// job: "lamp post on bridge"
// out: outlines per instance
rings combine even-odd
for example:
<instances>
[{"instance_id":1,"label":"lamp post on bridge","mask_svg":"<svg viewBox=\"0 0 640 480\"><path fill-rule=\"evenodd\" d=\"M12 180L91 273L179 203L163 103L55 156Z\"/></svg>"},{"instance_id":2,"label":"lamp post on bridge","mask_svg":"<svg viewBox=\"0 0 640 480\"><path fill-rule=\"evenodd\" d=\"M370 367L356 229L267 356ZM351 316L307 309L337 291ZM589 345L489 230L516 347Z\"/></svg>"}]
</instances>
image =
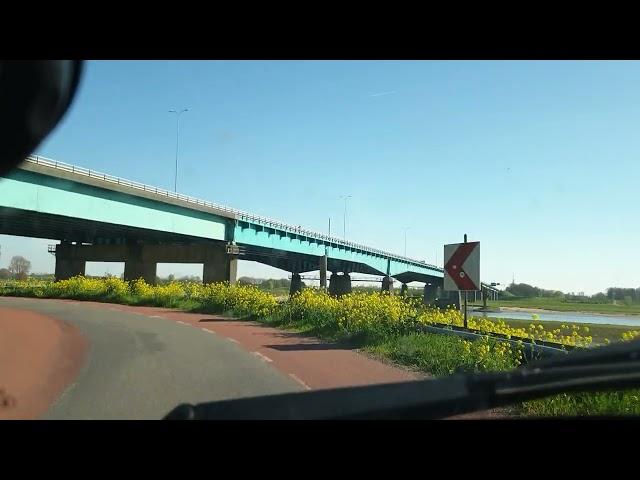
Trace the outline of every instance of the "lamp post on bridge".
<instances>
[{"instance_id":1,"label":"lamp post on bridge","mask_svg":"<svg viewBox=\"0 0 640 480\"><path fill-rule=\"evenodd\" d=\"M176 113L176 143L175 166L174 190L177 194L177 183L178 161L178 150L179 128L179 118L181 114L189 110L185 108L180 111L173 110L169 110L169 113Z\"/></svg>"},{"instance_id":2,"label":"lamp post on bridge","mask_svg":"<svg viewBox=\"0 0 640 480\"><path fill-rule=\"evenodd\" d=\"M409 227L405 227L404 230L404 257L407 257L407 231L411 228Z\"/></svg>"},{"instance_id":3,"label":"lamp post on bridge","mask_svg":"<svg viewBox=\"0 0 640 480\"><path fill-rule=\"evenodd\" d=\"M347 199L353 197L350 195L343 195L339 197L344 200L344 205L343 226L343 240L346 241L346 225L347 205Z\"/></svg>"}]
</instances>

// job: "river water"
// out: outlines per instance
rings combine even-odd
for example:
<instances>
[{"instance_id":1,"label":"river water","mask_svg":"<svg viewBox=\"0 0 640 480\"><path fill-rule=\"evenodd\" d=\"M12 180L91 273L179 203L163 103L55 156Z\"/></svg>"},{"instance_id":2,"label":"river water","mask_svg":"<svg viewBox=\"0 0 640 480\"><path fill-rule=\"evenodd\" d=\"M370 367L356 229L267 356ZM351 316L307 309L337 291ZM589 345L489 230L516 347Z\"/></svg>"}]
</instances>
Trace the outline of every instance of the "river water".
<instances>
[{"instance_id":1,"label":"river water","mask_svg":"<svg viewBox=\"0 0 640 480\"><path fill-rule=\"evenodd\" d=\"M568 323L580 323L622 325L627 325L640 328L640 315L627 315L623 316L599 314L595 314L572 312L566 312L546 311L545 313L537 312L538 317L537 321L558 321ZM515 311L485 312L470 311L469 315L476 317L511 318L513 319L532 320L532 312Z\"/></svg>"}]
</instances>

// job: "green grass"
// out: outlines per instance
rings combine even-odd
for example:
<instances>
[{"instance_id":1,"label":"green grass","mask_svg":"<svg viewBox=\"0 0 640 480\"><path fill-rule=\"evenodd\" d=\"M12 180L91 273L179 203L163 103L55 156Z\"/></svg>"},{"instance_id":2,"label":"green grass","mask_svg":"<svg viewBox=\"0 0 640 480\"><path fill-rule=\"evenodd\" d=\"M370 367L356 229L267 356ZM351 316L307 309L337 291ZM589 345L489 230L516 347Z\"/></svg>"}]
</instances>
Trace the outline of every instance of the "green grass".
<instances>
[{"instance_id":1,"label":"green grass","mask_svg":"<svg viewBox=\"0 0 640 480\"><path fill-rule=\"evenodd\" d=\"M614 416L627 415L640 415L640 390L626 390L628 391L601 392L574 394L562 394L537 400L525 402L517 406L515 411L528 416L579 416L602 415Z\"/></svg>"},{"instance_id":2,"label":"green grass","mask_svg":"<svg viewBox=\"0 0 640 480\"><path fill-rule=\"evenodd\" d=\"M389 359L399 364L415 368L423 372L436 376L445 376L460 372L471 372L479 370L476 360L473 356L468 354L463 347L463 343L457 337L433 334L408 334L388 337L382 341L363 345L363 350L374 355ZM513 369L515 364L507 365Z\"/></svg>"},{"instance_id":3,"label":"green grass","mask_svg":"<svg viewBox=\"0 0 640 480\"><path fill-rule=\"evenodd\" d=\"M510 307L535 308L549 310L573 312L601 313L606 314L640 314L640 304L632 304L628 305L620 304L614 305L610 303L605 304L580 302L572 302L557 298L538 297L532 298L508 300L488 301L487 305L491 307ZM481 306L482 302L477 302L473 305Z\"/></svg>"}]
</instances>

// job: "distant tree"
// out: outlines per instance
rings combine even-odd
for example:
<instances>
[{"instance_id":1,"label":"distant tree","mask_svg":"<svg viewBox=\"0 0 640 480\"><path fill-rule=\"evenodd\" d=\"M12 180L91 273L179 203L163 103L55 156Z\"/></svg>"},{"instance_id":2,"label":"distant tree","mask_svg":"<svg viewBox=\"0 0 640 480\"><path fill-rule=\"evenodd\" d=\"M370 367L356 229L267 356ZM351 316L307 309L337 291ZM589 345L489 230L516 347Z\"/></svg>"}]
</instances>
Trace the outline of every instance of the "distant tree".
<instances>
[{"instance_id":1,"label":"distant tree","mask_svg":"<svg viewBox=\"0 0 640 480\"><path fill-rule=\"evenodd\" d=\"M173 282L175 279L175 278L174 274L169 274L167 278L167 279L169 282Z\"/></svg>"},{"instance_id":2,"label":"distant tree","mask_svg":"<svg viewBox=\"0 0 640 480\"><path fill-rule=\"evenodd\" d=\"M540 297L563 297L564 293L560 291L556 290L548 290L540 288L538 288L538 293ZM538 287L533 287L536 288Z\"/></svg>"},{"instance_id":3,"label":"distant tree","mask_svg":"<svg viewBox=\"0 0 640 480\"><path fill-rule=\"evenodd\" d=\"M5 268L0 268L0 279L8 279L11 277L11 273L9 269Z\"/></svg>"},{"instance_id":4,"label":"distant tree","mask_svg":"<svg viewBox=\"0 0 640 480\"><path fill-rule=\"evenodd\" d=\"M201 282L201 278L199 276L195 275L186 275L188 276L184 276L177 279L177 281L182 282L190 282L199 283Z\"/></svg>"},{"instance_id":5,"label":"distant tree","mask_svg":"<svg viewBox=\"0 0 640 480\"><path fill-rule=\"evenodd\" d=\"M526 298L535 297L539 296L539 288L524 283L516 284L511 283L505 290L508 291L516 297L522 297Z\"/></svg>"},{"instance_id":6,"label":"distant tree","mask_svg":"<svg viewBox=\"0 0 640 480\"><path fill-rule=\"evenodd\" d=\"M607 297L611 300L624 300L628 296L633 301L640 299L638 295L638 290L633 288L611 287L607 289Z\"/></svg>"},{"instance_id":7,"label":"distant tree","mask_svg":"<svg viewBox=\"0 0 640 480\"><path fill-rule=\"evenodd\" d=\"M608 300L606 295L604 293L600 292L598 293L593 295L591 298L594 302L601 303L606 303L607 299Z\"/></svg>"},{"instance_id":8,"label":"distant tree","mask_svg":"<svg viewBox=\"0 0 640 480\"><path fill-rule=\"evenodd\" d=\"M498 294L500 299L508 299L513 298L516 296L508 290L503 290L505 291L499 291L499 293Z\"/></svg>"},{"instance_id":9,"label":"distant tree","mask_svg":"<svg viewBox=\"0 0 640 480\"><path fill-rule=\"evenodd\" d=\"M13 256L8 268L11 273L16 279L20 280L24 280L26 279L31 268L31 262L25 258L21 256Z\"/></svg>"}]
</instances>

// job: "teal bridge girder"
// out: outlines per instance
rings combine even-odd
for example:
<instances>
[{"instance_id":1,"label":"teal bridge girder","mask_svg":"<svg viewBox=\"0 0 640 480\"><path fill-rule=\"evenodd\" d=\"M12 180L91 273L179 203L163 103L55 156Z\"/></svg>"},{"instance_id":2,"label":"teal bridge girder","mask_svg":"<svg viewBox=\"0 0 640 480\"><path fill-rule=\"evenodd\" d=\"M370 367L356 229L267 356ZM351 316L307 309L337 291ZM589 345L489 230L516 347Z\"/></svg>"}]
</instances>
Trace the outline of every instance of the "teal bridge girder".
<instances>
[{"instance_id":1,"label":"teal bridge girder","mask_svg":"<svg viewBox=\"0 0 640 480\"><path fill-rule=\"evenodd\" d=\"M413 281L442 283L443 270L434 265L284 223L276 220L91 170L38 156L29 156L21 166L0 179L0 233L94 244L146 243L153 244L177 244L226 243L242 246L245 253L238 258L264 263L290 272L302 273L319 269L321 257L327 254L327 271L337 272L388 275L405 283Z\"/></svg>"}]
</instances>

